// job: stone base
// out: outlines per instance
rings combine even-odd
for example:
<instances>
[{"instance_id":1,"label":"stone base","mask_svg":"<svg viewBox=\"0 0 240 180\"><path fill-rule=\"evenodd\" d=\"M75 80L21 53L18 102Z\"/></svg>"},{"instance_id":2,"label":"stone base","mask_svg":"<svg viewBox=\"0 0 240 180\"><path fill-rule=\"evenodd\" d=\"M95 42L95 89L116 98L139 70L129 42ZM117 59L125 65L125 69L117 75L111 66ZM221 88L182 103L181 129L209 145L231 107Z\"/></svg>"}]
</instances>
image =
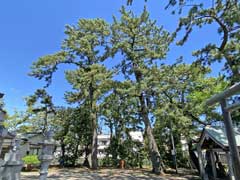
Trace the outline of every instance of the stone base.
<instances>
[{"instance_id":1,"label":"stone base","mask_svg":"<svg viewBox=\"0 0 240 180\"><path fill-rule=\"evenodd\" d=\"M0 180L20 180L20 176L21 170L23 165L21 161L13 161L3 162L4 161L0 162Z\"/></svg>"}]
</instances>

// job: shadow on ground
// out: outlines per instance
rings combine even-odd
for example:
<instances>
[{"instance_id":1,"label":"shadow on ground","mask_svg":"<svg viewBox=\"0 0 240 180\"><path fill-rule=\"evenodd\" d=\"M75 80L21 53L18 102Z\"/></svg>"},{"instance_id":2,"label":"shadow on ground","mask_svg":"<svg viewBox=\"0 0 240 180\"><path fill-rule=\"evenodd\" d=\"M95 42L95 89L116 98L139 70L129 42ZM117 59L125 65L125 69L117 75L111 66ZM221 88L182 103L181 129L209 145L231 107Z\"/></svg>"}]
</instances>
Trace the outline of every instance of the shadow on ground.
<instances>
[{"instance_id":1,"label":"shadow on ground","mask_svg":"<svg viewBox=\"0 0 240 180\"><path fill-rule=\"evenodd\" d=\"M65 168L63 169L50 169L48 180L102 180L139 180L137 179L146 180L199 180L199 177L195 175L189 174L189 172L186 174L185 172L178 174L167 174L160 176L152 174L147 170L143 169L139 170L140 169L131 170L109 169L103 169L96 171L92 171L88 169L78 168ZM22 172L21 177L22 180L33 180L38 179L38 173L36 172Z\"/></svg>"}]
</instances>

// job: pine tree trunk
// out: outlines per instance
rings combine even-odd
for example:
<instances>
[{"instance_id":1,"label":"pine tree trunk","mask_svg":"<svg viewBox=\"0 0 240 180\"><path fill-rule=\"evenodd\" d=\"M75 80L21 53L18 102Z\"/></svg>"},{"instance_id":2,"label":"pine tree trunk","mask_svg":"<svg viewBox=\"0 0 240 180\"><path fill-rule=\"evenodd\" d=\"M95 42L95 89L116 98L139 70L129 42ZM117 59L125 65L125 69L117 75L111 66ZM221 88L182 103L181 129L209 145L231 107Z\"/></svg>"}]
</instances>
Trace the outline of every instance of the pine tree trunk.
<instances>
[{"instance_id":1,"label":"pine tree trunk","mask_svg":"<svg viewBox=\"0 0 240 180\"><path fill-rule=\"evenodd\" d=\"M65 145L63 139L61 139L61 153L62 151L61 157L64 161L65 159Z\"/></svg>"},{"instance_id":2,"label":"pine tree trunk","mask_svg":"<svg viewBox=\"0 0 240 180\"><path fill-rule=\"evenodd\" d=\"M92 140L91 157L91 165L92 169L96 170L98 167L98 161L97 156L98 146L97 133L97 129L98 123L96 113L96 102L95 102L93 97L94 93L94 89L92 85L92 83L90 83L89 89L90 105L90 118L92 122Z\"/></svg>"},{"instance_id":3,"label":"pine tree trunk","mask_svg":"<svg viewBox=\"0 0 240 180\"><path fill-rule=\"evenodd\" d=\"M140 102L141 106L141 112L140 112L142 116L145 126L145 130L147 134L148 143L148 147L149 153L151 159L152 165L152 172L158 174L164 173L163 172L163 168L161 167L162 163L161 162L161 158L156 142L152 132L152 130L146 107L144 97L142 93L139 97Z\"/></svg>"},{"instance_id":4,"label":"pine tree trunk","mask_svg":"<svg viewBox=\"0 0 240 180\"><path fill-rule=\"evenodd\" d=\"M97 119L95 118L93 118L93 130L92 145L91 157L92 165L92 169L96 170L98 167L97 151L98 144L97 135Z\"/></svg>"},{"instance_id":5,"label":"pine tree trunk","mask_svg":"<svg viewBox=\"0 0 240 180\"><path fill-rule=\"evenodd\" d=\"M72 162L72 166L75 166L76 164L76 163L78 156L79 142L78 142L75 147L74 153L73 156L74 158Z\"/></svg>"},{"instance_id":6,"label":"pine tree trunk","mask_svg":"<svg viewBox=\"0 0 240 180\"><path fill-rule=\"evenodd\" d=\"M164 173L163 172L163 166L162 159L159 152L155 139L152 132L152 129L148 115L149 115L148 110L148 108L146 104L146 98L142 92L139 96L140 106L141 106L140 113L142 117L143 121L145 125L145 130L147 135L148 145L148 149L152 164L152 172L158 174ZM134 72L137 83L140 84L143 79L143 77L141 71L140 69L139 71L138 65L135 63L133 63Z\"/></svg>"}]
</instances>

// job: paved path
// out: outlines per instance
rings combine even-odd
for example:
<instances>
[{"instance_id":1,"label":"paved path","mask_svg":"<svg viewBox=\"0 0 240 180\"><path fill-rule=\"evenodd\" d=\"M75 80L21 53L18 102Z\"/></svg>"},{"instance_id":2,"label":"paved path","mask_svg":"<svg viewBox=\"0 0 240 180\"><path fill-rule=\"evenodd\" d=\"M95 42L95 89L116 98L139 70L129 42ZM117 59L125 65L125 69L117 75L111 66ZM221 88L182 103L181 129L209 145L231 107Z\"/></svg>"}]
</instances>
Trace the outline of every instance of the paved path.
<instances>
[{"instance_id":1,"label":"paved path","mask_svg":"<svg viewBox=\"0 0 240 180\"><path fill-rule=\"evenodd\" d=\"M159 176L149 173L149 171L145 170L130 170L108 169L102 169L97 171L93 171L86 169L81 168L69 169L65 168L63 169L51 169L49 173L49 177L48 180L136 180L140 179L141 180L198 180L200 179L196 176L190 175L169 175ZM37 180L38 178L38 172L22 172L21 176L21 180Z\"/></svg>"}]
</instances>

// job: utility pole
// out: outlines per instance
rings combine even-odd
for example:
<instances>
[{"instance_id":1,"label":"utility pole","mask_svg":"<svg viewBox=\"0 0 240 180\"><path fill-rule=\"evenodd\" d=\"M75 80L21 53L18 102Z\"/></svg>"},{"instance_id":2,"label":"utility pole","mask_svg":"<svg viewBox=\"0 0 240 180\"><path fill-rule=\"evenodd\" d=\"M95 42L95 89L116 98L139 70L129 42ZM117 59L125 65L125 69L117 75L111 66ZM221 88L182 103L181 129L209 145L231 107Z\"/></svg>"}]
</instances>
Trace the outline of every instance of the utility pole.
<instances>
[{"instance_id":1,"label":"utility pole","mask_svg":"<svg viewBox=\"0 0 240 180\"><path fill-rule=\"evenodd\" d=\"M224 123L226 132L226 136L227 136L230 153L232 165L234 173L235 178L236 180L240 180L240 159L239 152L236 141L235 136L234 128L232 123L231 114L230 112L237 109L238 108L240 108L240 103L238 102L232 105L227 105L227 98L228 98L240 92L240 83L237 83L228 89L216 95L209 99L206 103L206 105L210 106L216 104L216 103L220 103L221 104L222 114L224 119Z\"/></svg>"}]
</instances>

